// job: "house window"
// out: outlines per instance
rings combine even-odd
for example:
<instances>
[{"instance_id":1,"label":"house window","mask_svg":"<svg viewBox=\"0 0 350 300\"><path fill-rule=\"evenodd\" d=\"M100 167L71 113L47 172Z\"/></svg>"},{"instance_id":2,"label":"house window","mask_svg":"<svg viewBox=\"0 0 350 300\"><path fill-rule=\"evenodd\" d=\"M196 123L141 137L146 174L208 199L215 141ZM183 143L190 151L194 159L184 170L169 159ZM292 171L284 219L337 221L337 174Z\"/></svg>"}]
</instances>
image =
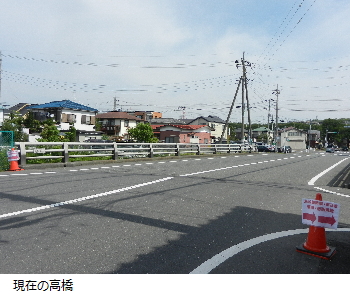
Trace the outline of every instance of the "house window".
<instances>
[{"instance_id":1,"label":"house window","mask_svg":"<svg viewBox=\"0 0 350 300\"><path fill-rule=\"evenodd\" d=\"M91 123L91 117L86 115L82 115L81 118L81 124L85 124L90 125Z\"/></svg>"},{"instance_id":2,"label":"house window","mask_svg":"<svg viewBox=\"0 0 350 300\"><path fill-rule=\"evenodd\" d=\"M288 132L288 136L302 136L302 133L300 132Z\"/></svg>"},{"instance_id":3,"label":"house window","mask_svg":"<svg viewBox=\"0 0 350 300\"><path fill-rule=\"evenodd\" d=\"M76 121L76 115L72 114L67 114L67 121L65 122L71 123L75 123Z\"/></svg>"},{"instance_id":4,"label":"house window","mask_svg":"<svg viewBox=\"0 0 350 300\"><path fill-rule=\"evenodd\" d=\"M129 125L129 120L124 120L124 127L128 127Z\"/></svg>"}]
</instances>

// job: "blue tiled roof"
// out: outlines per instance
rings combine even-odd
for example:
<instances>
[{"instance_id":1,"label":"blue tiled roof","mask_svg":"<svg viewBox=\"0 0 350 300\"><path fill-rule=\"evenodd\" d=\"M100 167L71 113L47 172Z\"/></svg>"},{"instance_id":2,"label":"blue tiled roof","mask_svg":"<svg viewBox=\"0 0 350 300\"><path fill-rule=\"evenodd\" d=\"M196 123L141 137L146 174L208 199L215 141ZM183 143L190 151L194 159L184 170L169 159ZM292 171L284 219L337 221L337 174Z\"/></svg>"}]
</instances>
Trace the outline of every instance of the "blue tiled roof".
<instances>
[{"instance_id":1,"label":"blue tiled roof","mask_svg":"<svg viewBox=\"0 0 350 300\"><path fill-rule=\"evenodd\" d=\"M63 108L79 110L92 111L98 111L98 110L84 105L73 102L69 100L63 100L61 101L55 101L48 103L38 105L34 105L27 108L32 109L36 109L55 108Z\"/></svg>"}]
</instances>

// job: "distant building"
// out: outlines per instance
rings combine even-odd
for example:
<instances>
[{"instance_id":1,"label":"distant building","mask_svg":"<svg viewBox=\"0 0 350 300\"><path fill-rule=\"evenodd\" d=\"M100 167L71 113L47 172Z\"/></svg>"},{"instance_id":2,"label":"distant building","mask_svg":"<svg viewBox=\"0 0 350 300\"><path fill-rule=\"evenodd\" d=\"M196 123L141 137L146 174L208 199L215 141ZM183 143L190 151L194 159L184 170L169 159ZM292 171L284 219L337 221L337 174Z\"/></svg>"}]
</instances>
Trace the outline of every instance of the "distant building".
<instances>
[{"instance_id":1,"label":"distant building","mask_svg":"<svg viewBox=\"0 0 350 300\"><path fill-rule=\"evenodd\" d=\"M307 133L301 130L297 129L293 127L288 127L290 128L285 128L279 131L279 135L277 141L277 147L289 146L294 150L302 150L306 149Z\"/></svg>"},{"instance_id":2,"label":"distant building","mask_svg":"<svg viewBox=\"0 0 350 300\"><path fill-rule=\"evenodd\" d=\"M58 129L63 133L69 130L71 125L74 125L77 131L77 141L83 141L92 137L96 136L95 125L97 111L99 110L77 103L73 102L69 100L63 100L61 101L55 101L43 104L29 106L27 109L32 112L35 119L40 121L44 121L50 118L56 123Z\"/></svg>"},{"instance_id":3,"label":"distant building","mask_svg":"<svg viewBox=\"0 0 350 300\"><path fill-rule=\"evenodd\" d=\"M218 117L209 115L208 117L204 117L202 116L195 119L194 119L186 124L191 125L206 125L210 127L211 129L211 142L215 142L220 140L225 124L225 121L224 121ZM224 133L223 138L225 140L227 140L228 134L228 125Z\"/></svg>"},{"instance_id":4,"label":"distant building","mask_svg":"<svg viewBox=\"0 0 350 300\"><path fill-rule=\"evenodd\" d=\"M207 144L211 143L211 128L206 125L150 125L154 131L155 135L159 140L160 142L171 143L192 143Z\"/></svg>"},{"instance_id":5,"label":"distant building","mask_svg":"<svg viewBox=\"0 0 350 300\"><path fill-rule=\"evenodd\" d=\"M125 112L117 111L113 111L105 113L97 114L96 117L100 121L101 131L108 135L117 136L121 137L124 141L129 139L128 134L128 128L134 128L139 123L144 123L144 121L138 117L129 114Z\"/></svg>"}]
</instances>

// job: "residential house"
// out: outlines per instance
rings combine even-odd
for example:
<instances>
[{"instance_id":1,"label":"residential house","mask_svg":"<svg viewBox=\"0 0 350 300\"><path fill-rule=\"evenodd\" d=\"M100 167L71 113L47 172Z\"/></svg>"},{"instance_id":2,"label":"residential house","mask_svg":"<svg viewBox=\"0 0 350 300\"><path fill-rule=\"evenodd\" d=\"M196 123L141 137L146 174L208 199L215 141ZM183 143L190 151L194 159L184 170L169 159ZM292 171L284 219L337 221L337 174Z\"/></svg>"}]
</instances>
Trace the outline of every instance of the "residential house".
<instances>
[{"instance_id":1,"label":"residential house","mask_svg":"<svg viewBox=\"0 0 350 300\"><path fill-rule=\"evenodd\" d=\"M10 114L12 113L16 113L20 115L21 116L25 116L28 112L28 106L32 105L33 104L23 103L19 103L9 108L5 108L5 106L10 106L8 105L1 105L0 103L0 125L2 125L3 121L10 118Z\"/></svg>"},{"instance_id":2,"label":"residential house","mask_svg":"<svg viewBox=\"0 0 350 300\"><path fill-rule=\"evenodd\" d=\"M258 127L260 128L252 129L252 138L253 142L257 142L258 140L268 144L272 144L271 143L273 139L273 134L274 134L273 130L270 129L266 127Z\"/></svg>"},{"instance_id":3,"label":"residential house","mask_svg":"<svg viewBox=\"0 0 350 300\"><path fill-rule=\"evenodd\" d=\"M185 125L188 123L180 119L168 118L155 118L151 120L150 119L150 124L153 125ZM191 121L190 119L189 121Z\"/></svg>"},{"instance_id":4,"label":"residential house","mask_svg":"<svg viewBox=\"0 0 350 300\"><path fill-rule=\"evenodd\" d=\"M162 118L162 113L158 112L148 111L127 111L126 113L130 114L131 115L135 116L146 122L147 122L151 123L153 119L157 119Z\"/></svg>"},{"instance_id":5,"label":"residential house","mask_svg":"<svg viewBox=\"0 0 350 300\"><path fill-rule=\"evenodd\" d=\"M306 149L307 133L301 130L297 129L293 127L288 127L290 128L285 128L279 131L277 142L277 147L289 146L294 150L302 150Z\"/></svg>"},{"instance_id":6,"label":"residential house","mask_svg":"<svg viewBox=\"0 0 350 300\"><path fill-rule=\"evenodd\" d=\"M116 137L120 137L124 140L129 140L128 131L129 128L134 128L139 123L144 123L144 121L137 117L129 114L125 112L117 111L112 111L104 113L98 114L97 113L96 117L100 123L101 131L108 135L111 135Z\"/></svg>"},{"instance_id":7,"label":"residential house","mask_svg":"<svg viewBox=\"0 0 350 300\"><path fill-rule=\"evenodd\" d=\"M155 133L160 142L171 143L193 143L206 144L210 143L211 138L211 128L206 125L151 125Z\"/></svg>"},{"instance_id":8,"label":"residential house","mask_svg":"<svg viewBox=\"0 0 350 300\"><path fill-rule=\"evenodd\" d=\"M99 133L95 131L95 125L96 115L99 110L77 103L73 102L69 100L63 100L61 101L55 101L43 104L29 106L28 110L33 112L34 118L40 121L44 121L49 118L53 119L57 126L58 130L63 133L68 131L73 124L77 131L77 141L81 142L92 137L96 137Z\"/></svg>"},{"instance_id":9,"label":"residential house","mask_svg":"<svg viewBox=\"0 0 350 300\"><path fill-rule=\"evenodd\" d=\"M195 119L187 123L189 125L205 125L210 127L211 129L211 142L214 142L219 141L223 132L225 124L225 121L224 121L218 117L209 115L208 117L204 117L202 116ZM227 126L222 139L227 140L229 131Z\"/></svg>"}]
</instances>

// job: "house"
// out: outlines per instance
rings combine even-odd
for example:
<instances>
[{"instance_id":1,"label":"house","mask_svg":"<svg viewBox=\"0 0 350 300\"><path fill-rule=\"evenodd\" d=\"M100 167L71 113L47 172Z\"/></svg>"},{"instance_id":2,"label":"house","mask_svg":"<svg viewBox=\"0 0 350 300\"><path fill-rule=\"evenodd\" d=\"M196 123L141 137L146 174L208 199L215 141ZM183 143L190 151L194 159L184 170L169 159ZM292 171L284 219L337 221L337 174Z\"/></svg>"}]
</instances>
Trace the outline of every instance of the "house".
<instances>
[{"instance_id":1,"label":"house","mask_svg":"<svg viewBox=\"0 0 350 300\"><path fill-rule=\"evenodd\" d=\"M273 139L273 134L274 134L273 130L270 129L266 127L258 127L260 128L252 129L252 138L254 142L259 141L257 140L262 138L262 140L261 141L266 143L270 145Z\"/></svg>"},{"instance_id":2,"label":"house","mask_svg":"<svg viewBox=\"0 0 350 300\"><path fill-rule=\"evenodd\" d=\"M184 121L180 119L168 118L155 118L151 120L150 119L150 124L153 125L187 125L187 122Z\"/></svg>"},{"instance_id":3,"label":"house","mask_svg":"<svg viewBox=\"0 0 350 300\"><path fill-rule=\"evenodd\" d=\"M134 128L139 123L145 123L140 118L129 114L125 112L117 111L112 111L104 113L98 114L97 113L96 117L100 123L101 131L108 135L110 135L122 137L123 140L129 140L128 133L128 128Z\"/></svg>"},{"instance_id":4,"label":"house","mask_svg":"<svg viewBox=\"0 0 350 300\"><path fill-rule=\"evenodd\" d=\"M225 121L224 121L218 117L209 115L208 117L204 117L202 116L195 119L187 123L189 125L205 125L210 127L211 129L211 142L215 142L220 140L223 130L225 126ZM223 139L227 140L228 136L228 125L223 135Z\"/></svg>"},{"instance_id":5,"label":"house","mask_svg":"<svg viewBox=\"0 0 350 300\"><path fill-rule=\"evenodd\" d=\"M148 111L127 111L126 113L130 114L131 115L135 116L142 120L146 122L152 122L153 119L157 119L162 118L162 113L158 112Z\"/></svg>"},{"instance_id":6,"label":"house","mask_svg":"<svg viewBox=\"0 0 350 300\"><path fill-rule=\"evenodd\" d=\"M28 112L28 107L34 104L24 103L19 103L9 108L5 108L5 106L10 106L8 105L1 105L0 103L0 126L2 125L3 121L10 118L10 114L12 113L16 113L20 115L21 116L25 116Z\"/></svg>"},{"instance_id":7,"label":"house","mask_svg":"<svg viewBox=\"0 0 350 300\"><path fill-rule=\"evenodd\" d=\"M156 137L162 142L169 143L193 143L206 144L210 143L211 139L211 128L206 125L151 125Z\"/></svg>"},{"instance_id":8,"label":"house","mask_svg":"<svg viewBox=\"0 0 350 300\"><path fill-rule=\"evenodd\" d=\"M297 129L293 127L289 127L283 129L279 131L277 142L277 147L289 146L294 150L302 150L306 149L307 133L301 130Z\"/></svg>"},{"instance_id":9,"label":"house","mask_svg":"<svg viewBox=\"0 0 350 300\"><path fill-rule=\"evenodd\" d=\"M77 141L81 142L92 137L96 137L99 133L96 133L95 128L96 115L99 110L77 103L73 102L69 100L64 100L60 101L55 101L43 104L29 106L27 109L32 112L35 119L40 121L44 121L49 118L53 119L56 124L58 129L63 133L69 130L71 125L74 125L77 131Z\"/></svg>"}]
</instances>

